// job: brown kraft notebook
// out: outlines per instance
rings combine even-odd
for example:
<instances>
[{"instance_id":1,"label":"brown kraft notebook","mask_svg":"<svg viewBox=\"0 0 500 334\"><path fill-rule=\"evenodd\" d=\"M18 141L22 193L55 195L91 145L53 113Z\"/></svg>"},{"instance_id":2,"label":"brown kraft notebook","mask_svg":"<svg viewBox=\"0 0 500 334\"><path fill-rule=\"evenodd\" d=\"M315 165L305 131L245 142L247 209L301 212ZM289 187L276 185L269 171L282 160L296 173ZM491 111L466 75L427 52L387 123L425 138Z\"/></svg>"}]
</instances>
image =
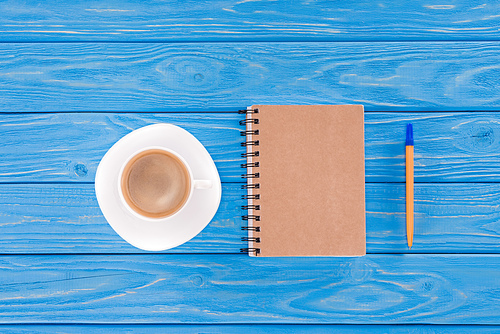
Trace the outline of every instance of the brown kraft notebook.
<instances>
[{"instance_id":1,"label":"brown kraft notebook","mask_svg":"<svg viewBox=\"0 0 500 334\"><path fill-rule=\"evenodd\" d=\"M248 150L244 155L248 163L241 165L247 169L242 176L247 179L245 199L249 202L243 208L249 211L242 217L247 225L242 228L248 231L248 236L242 239L248 242L248 247L241 250L252 256L361 256L366 254L365 217L364 131L363 105L320 105L310 106L288 105L255 105L241 112L247 115L240 123L247 126L242 133L247 138L242 144Z\"/></svg>"}]
</instances>

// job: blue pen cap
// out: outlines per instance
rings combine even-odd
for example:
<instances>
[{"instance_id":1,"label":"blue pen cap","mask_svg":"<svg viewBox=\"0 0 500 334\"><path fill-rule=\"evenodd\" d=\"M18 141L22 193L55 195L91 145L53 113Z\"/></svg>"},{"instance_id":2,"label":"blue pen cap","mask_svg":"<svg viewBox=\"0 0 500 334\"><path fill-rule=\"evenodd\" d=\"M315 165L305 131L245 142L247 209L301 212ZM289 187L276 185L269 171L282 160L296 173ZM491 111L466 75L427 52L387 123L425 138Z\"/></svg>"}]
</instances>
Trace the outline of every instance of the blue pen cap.
<instances>
[{"instance_id":1,"label":"blue pen cap","mask_svg":"<svg viewBox=\"0 0 500 334\"><path fill-rule=\"evenodd\" d=\"M413 128L411 123L409 123L408 125L407 123L406 136L406 146L414 146L413 132Z\"/></svg>"}]
</instances>

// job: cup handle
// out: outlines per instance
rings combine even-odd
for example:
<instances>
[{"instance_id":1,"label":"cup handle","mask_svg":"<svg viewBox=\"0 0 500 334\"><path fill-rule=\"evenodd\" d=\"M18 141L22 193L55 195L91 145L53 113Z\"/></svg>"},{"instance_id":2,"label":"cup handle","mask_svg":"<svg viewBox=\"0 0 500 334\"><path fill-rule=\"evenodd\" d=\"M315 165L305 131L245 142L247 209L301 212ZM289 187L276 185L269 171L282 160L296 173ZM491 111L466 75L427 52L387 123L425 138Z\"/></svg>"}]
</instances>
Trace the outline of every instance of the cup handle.
<instances>
[{"instance_id":1,"label":"cup handle","mask_svg":"<svg viewBox=\"0 0 500 334\"><path fill-rule=\"evenodd\" d=\"M197 189L208 189L212 188L212 181L210 180L194 180L194 188Z\"/></svg>"}]
</instances>

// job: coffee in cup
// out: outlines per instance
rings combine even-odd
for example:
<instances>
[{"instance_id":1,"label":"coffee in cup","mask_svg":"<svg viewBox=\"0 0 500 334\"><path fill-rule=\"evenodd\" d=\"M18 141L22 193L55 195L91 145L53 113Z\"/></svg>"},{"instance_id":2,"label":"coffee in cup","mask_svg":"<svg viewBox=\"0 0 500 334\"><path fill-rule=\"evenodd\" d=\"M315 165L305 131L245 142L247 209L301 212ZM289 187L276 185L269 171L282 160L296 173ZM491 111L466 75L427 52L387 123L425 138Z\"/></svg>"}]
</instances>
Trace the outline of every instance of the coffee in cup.
<instances>
[{"instance_id":1,"label":"coffee in cup","mask_svg":"<svg viewBox=\"0 0 500 334\"><path fill-rule=\"evenodd\" d=\"M190 197L193 187L194 180L192 178L191 171L184 161L176 154L167 150L159 148L149 148L135 154L127 161L122 169L120 180L120 189L123 199L131 210L142 217L157 219L165 218L173 215L179 211L186 203Z\"/></svg>"}]
</instances>

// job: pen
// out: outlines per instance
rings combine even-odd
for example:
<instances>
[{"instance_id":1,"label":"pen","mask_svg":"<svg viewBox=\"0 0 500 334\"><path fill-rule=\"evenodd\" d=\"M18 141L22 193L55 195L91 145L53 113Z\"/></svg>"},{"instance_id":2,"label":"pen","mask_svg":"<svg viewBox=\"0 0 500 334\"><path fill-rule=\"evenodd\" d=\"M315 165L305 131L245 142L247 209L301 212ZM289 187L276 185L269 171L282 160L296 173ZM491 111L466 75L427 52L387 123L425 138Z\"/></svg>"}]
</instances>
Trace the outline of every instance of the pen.
<instances>
[{"instance_id":1,"label":"pen","mask_svg":"<svg viewBox=\"0 0 500 334\"><path fill-rule=\"evenodd\" d=\"M407 239L408 247L411 249L413 243L414 223L414 148L413 131L412 124L408 123L406 131L406 221Z\"/></svg>"}]
</instances>

